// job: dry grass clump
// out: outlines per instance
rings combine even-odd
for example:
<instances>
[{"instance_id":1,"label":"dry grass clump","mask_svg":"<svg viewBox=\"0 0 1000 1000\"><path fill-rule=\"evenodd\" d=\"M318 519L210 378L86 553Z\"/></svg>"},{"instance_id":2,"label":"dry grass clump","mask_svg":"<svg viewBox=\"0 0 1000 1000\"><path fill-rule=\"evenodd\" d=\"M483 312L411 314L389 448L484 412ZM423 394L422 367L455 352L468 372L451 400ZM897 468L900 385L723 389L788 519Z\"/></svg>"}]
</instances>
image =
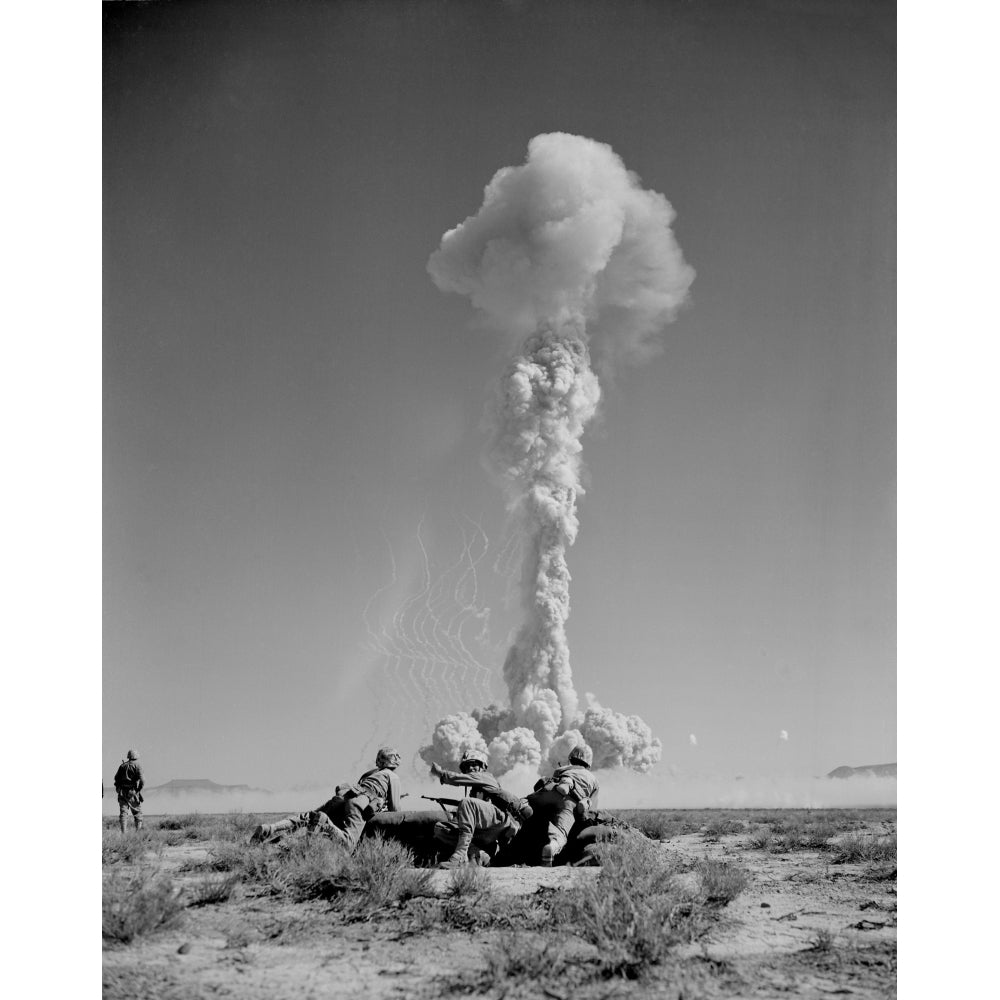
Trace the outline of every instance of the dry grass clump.
<instances>
[{"instance_id":1,"label":"dry grass clump","mask_svg":"<svg viewBox=\"0 0 1000 1000\"><path fill-rule=\"evenodd\" d=\"M897 835L879 836L851 833L839 838L833 846L834 852L833 863L866 863L875 865L895 862L897 857Z\"/></svg>"},{"instance_id":2,"label":"dry grass clump","mask_svg":"<svg viewBox=\"0 0 1000 1000\"><path fill-rule=\"evenodd\" d=\"M687 810L638 810L608 810L609 814L628 823L651 839L658 840L666 840L672 837L697 832L703 824Z\"/></svg>"},{"instance_id":3,"label":"dry grass clump","mask_svg":"<svg viewBox=\"0 0 1000 1000\"><path fill-rule=\"evenodd\" d=\"M193 908L227 902L233 895L242 882L240 875L236 873L232 873L223 877L205 876L191 891L186 905Z\"/></svg>"},{"instance_id":4,"label":"dry grass clump","mask_svg":"<svg viewBox=\"0 0 1000 1000\"><path fill-rule=\"evenodd\" d=\"M491 880L486 871L477 865L468 864L451 870L445 890L446 896L452 899L469 899L478 902L492 895L493 889Z\"/></svg>"},{"instance_id":5,"label":"dry grass clump","mask_svg":"<svg viewBox=\"0 0 1000 1000\"><path fill-rule=\"evenodd\" d=\"M706 863L705 870L697 874L711 886L704 891L705 902L691 898L676 887L677 868L669 863L654 844L634 838L602 845L602 870L598 878L554 895L552 902L552 922L596 948L595 962L601 976L637 979L651 967L662 962L674 946L696 939L716 920L708 903L709 893L715 906L734 897L744 884L723 862Z\"/></svg>"},{"instance_id":6,"label":"dry grass clump","mask_svg":"<svg viewBox=\"0 0 1000 1000\"><path fill-rule=\"evenodd\" d=\"M567 965L563 955L561 943L554 938L533 933L521 933L512 931L499 934L485 953L484 985L503 988L503 995L507 994L512 984L538 983L561 975Z\"/></svg>"},{"instance_id":7,"label":"dry grass clump","mask_svg":"<svg viewBox=\"0 0 1000 1000\"><path fill-rule=\"evenodd\" d=\"M396 841L386 840L379 836L362 840L352 855L330 838L319 835L286 839L277 844L247 845L238 841L217 843L210 851L207 860L190 866L188 870L231 873L255 891L273 895L287 895L298 901L313 899L335 901L343 915L351 919L366 919L378 910L397 905L411 898L431 894L429 869L417 870L411 850Z\"/></svg>"},{"instance_id":8,"label":"dry grass clump","mask_svg":"<svg viewBox=\"0 0 1000 1000\"><path fill-rule=\"evenodd\" d=\"M146 830L128 831L123 835L117 830L104 830L102 834L102 865L108 866L118 864L135 864L141 862L151 853L158 857L162 854L164 844Z\"/></svg>"},{"instance_id":9,"label":"dry grass clump","mask_svg":"<svg viewBox=\"0 0 1000 1000\"><path fill-rule=\"evenodd\" d=\"M141 868L132 874L118 873L106 880L103 891L102 922L102 937L108 941L128 943L139 936L174 926L179 922L185 908L179 891L168 878L149 868Z\"/></svg>"},{"instance_id":10,"label":"dry grass clump","mask_svg":"<svg viewBox=\"0 0 1000 1000\"><path fill-rule=\"evenodd\" d=\"M712 819L704 828L703 833L705 841L718 841L721 836L743 833L746 829L745 823L740 820L725 816L721 816Z\"/></svg>"},{"instance_id":11,"label":"dry grass clump","mask_svg":"<svg viewBox=\"0 0 1000 1000\"><path fill-rule=\"evenodd\" d=\"M417 897L431 894L431 872L427 869L416 870L413 853L399 842L376 836L362 841L348 860L338 877L327 883L335 895L347 891L354 909L365 916L376 910Z\"/></svg>"},{"instance_id":12,"label":"dry grass clump","mask_svg":"<svg viewBox=\"0 0 1000 1000\"><path fill-rule=\"evenodd\" d=\"M705 860L694 866L702 887L701 893L706 903L713 906L725 906L745 890L749 882L749 877L744 870L728 862Z\"/></svg>"}]
</instances>

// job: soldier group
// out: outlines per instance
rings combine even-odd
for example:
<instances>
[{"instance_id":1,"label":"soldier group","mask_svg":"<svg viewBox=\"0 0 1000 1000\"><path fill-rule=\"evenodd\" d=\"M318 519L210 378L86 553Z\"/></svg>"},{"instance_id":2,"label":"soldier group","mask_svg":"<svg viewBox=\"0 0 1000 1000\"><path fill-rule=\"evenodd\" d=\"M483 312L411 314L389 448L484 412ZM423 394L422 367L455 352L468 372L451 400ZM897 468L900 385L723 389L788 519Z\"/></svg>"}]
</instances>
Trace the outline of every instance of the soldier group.
<instances>
[{"instance_id":1,"label":"soldier group","mask_svg":"<svg viewBox=\"0 0 1000 1000\"><path fill-rule=\"evenodd\" d=\"M442 783L465 788L467 795L458 801L454 823L439 824L439 838L454 849L439 866L450 869L472 862L485 864L516 836L524 822L536 814L547 821L547 843L542 847L539 862L549 867L565 845L574 822L595 806L599 785L590 769L593 755L589 747L582 743L569 752L569 763L556 769L551 778L540 779L525 799L505 790L489 771L487 755L474 749L464 753L457 772L432 764L430 773ZM339 785L333 797L317 809L290 816L277 823L257 826L250 842L270 841L299 828L326 834L349 850L356 846L368 821L377 813L398 811L402 796L396 771L401 759L397 751L388 747L378 750L374 769L365 772L354 785Z\"/></svg>"},{"instance_id":2,"label":"soldier group","mask_svg":"<svg viewBox=\"0 0 1000 1000\"><path fill-rule=\"evenodd\" d=\"M486 864L514 839L525 821L536 815L547 823L547 841L541 848L539 863L548 868L564 848L573 825L595 808L599 785L591 769L593 754L587 745L579 744L569 752L567 764L556 768L551 778L539 779L525 799L505 790L490 772L487 755L474 749L463 753L457 772L432 764L430 771L441 783L465 788L466 796L456 802L454 822L437 824L434 835L453 850L439 866L451 869L471 862ZM310 833L322 833L352 852L372 817L383 812L399 812L402 796L397 770L402 757L394 748L384 747L377 752L374 768L365 772L355 783L338 785L332 798L315 809L293 815L273 824L261 824L254 830L250 843L274 841L303 827ZM113 779L119 802L119 826L124 834L127 814L131 812L136 831L142 828L141 810L143 779L136 752L130 749Z\"/></svg>"}]
</instances>

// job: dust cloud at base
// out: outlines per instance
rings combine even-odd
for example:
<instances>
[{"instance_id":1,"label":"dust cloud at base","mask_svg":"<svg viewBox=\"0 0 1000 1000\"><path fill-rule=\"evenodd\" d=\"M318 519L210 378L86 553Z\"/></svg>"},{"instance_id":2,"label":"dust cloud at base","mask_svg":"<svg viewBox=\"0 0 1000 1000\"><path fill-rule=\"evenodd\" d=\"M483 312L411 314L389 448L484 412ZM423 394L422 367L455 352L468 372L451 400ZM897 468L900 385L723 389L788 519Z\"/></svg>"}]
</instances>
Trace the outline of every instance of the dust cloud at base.
<instances>
[{"instance_id":1,"label":"dust cloud at base","mask_svg":"<svg viewBox=\"0 0 1000 1000\"><path fill-rule=\"evenodd\" d=\"M742 779L691 776L641 775L619 770L596 771L601 786L598 807L602 809L737 809L746 808L805 809L897 807L897 782L895 778L856 776L848 779L747 777ZM144 805L145 816L180 815L189 813L218 814L241 811L249 813L296 813L316 808L332 796L333 786L269 791L252 790L214 793L199 791L187 793L147 796ZM438 810L436 803L422 799L421 795L460 798L461 788L441 784L427 776L415 777L403 773L405 810ZM530 791L535 775L511 773L505 777L504 786L522 795ZM117 803L113 793L102 800L103 816L117 816Z\"/></svg>"}]
</instances>

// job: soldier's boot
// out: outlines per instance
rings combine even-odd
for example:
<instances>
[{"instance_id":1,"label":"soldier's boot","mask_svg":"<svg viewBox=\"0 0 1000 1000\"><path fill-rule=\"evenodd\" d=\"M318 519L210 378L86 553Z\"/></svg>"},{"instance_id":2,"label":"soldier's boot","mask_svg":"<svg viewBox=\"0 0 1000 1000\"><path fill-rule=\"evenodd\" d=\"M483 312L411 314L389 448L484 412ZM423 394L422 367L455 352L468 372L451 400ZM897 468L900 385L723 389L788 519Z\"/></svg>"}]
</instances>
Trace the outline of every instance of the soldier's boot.
<instances>
[{"instance_id":1,"label":"soldier's boot","mask_svg":"<svg viewBox=\"0 0 1000 1000\"><path fill-rule=\"evenodd\" d=\"M125 833L125 818L122 816L120 816L119 821L119 825L121 834L124 835Z\"/></svg>"},{"instance_id":2,"label":"soldier's boot","mask_svg":"<svg viewBox=\"0 0 1000 1000\"><path fill-rule=\"evenodd\" d=\"M554 859L559 851L559 845L554 841L550 841L542 848L541 855L541 866L546 867L552 867Z\"/></svg>"},{"instance_id":3,"label":"soldier's boot","mask_svg":"<svg viewBox=\"0 0 1000 1000\"><path fill-rule=\"evenodd\" d=\"M251 837L250 844L261 843L269 840L273 837L279 836L284 833L295 829L295 824L289 818L272 824L263 824L256 827Z\"/></svg>"},{"instance_id":4,"label":"soldier's boot","mask_svg":"<svg viewBox=\"0 0 1000 1000\"><path fill-rule=\"evenodd\" d=\"M312 834L320 832L333 836L330 828L337 829L327 814L320 811L312 811L307 814L307 834Z\"/></svg>"},{"instance_id":5,"label":"soldier's boot","mask_svg":"<svg viewBox=\"0 0 1000 1000\"><path fill-rule=\"evenodd\" d=\"M139 817L133 817L134 827L136 831L142 830L143 825L143 820Z\"/></svg>"},{"instance_id":6,"label":"soldier's boot","mask_svg":"<svg viewBox=\"0 0 1000 1000\"><path fill-rule=\"evenodd\" d=\"M439 864L438 868L456 868L469 863L469 851L472 841L473 831L464 829L460 831L458 842L452 854L446 859Z\"/></svg>"}]
</instances>

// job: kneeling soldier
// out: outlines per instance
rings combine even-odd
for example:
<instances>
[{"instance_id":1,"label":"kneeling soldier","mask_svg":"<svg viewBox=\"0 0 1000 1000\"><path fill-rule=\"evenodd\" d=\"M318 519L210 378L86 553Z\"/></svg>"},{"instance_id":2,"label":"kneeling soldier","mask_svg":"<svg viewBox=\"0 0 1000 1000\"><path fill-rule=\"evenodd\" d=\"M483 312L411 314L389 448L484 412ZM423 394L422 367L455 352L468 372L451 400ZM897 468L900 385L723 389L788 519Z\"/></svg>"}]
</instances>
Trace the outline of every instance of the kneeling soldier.
<instances>
[{"instance_id":1,"label":"kneeling soldier","mask_svg":"<svg viewBox=\"0 0 1000 1000\"><path fill-rule=\"evenodd\" d=\"M468 863L471 848L483 849L490 855L498 843L507 842L519 831L521 820L530 817L531 810L526 801L504 791L494 776L489 773L487 756L476 749L464 752L460 765L460 772L449 771L436 764L431 764L431 773L443 783L469 788L469 794L458 803L457 811L458 842L452 854L439 865L443 868L454 868Z\"/></svg>"},{"instance_id":2,"label":"kneeling soldier","mask_svg":"<svg viewBox=\"0 0 1000 1000\"><path fill-rule=\"evenodd\" d=\"M356 784L338 786L333 797L317 809L290 816L274 824L257 826L250 843L260 842L275 836L306 826L309 832L323 832L350 851L357 845L368 819L375 814L383 811L398 812L401 798L399 779L395 772L401 761L401 756L395 749L386 747L378 751L374 769L368 771L359 778Z\"/></svg>"},{"instance_id":3,"label":"kneeling soldier","mask_svg":"<svg viewBox=\"0 0 1000 1000\"><path fill-rule=\"evenodd\" d=\"M599 783L590 770L594 754L586 744L580 744L569 752L569 764L556 768L551 779L540 779L528 800L548 821L548 843L541 849L541 866L550 867L565 845L576 818L586 816L599 791Z\"/></svg>"}]
</instances>

